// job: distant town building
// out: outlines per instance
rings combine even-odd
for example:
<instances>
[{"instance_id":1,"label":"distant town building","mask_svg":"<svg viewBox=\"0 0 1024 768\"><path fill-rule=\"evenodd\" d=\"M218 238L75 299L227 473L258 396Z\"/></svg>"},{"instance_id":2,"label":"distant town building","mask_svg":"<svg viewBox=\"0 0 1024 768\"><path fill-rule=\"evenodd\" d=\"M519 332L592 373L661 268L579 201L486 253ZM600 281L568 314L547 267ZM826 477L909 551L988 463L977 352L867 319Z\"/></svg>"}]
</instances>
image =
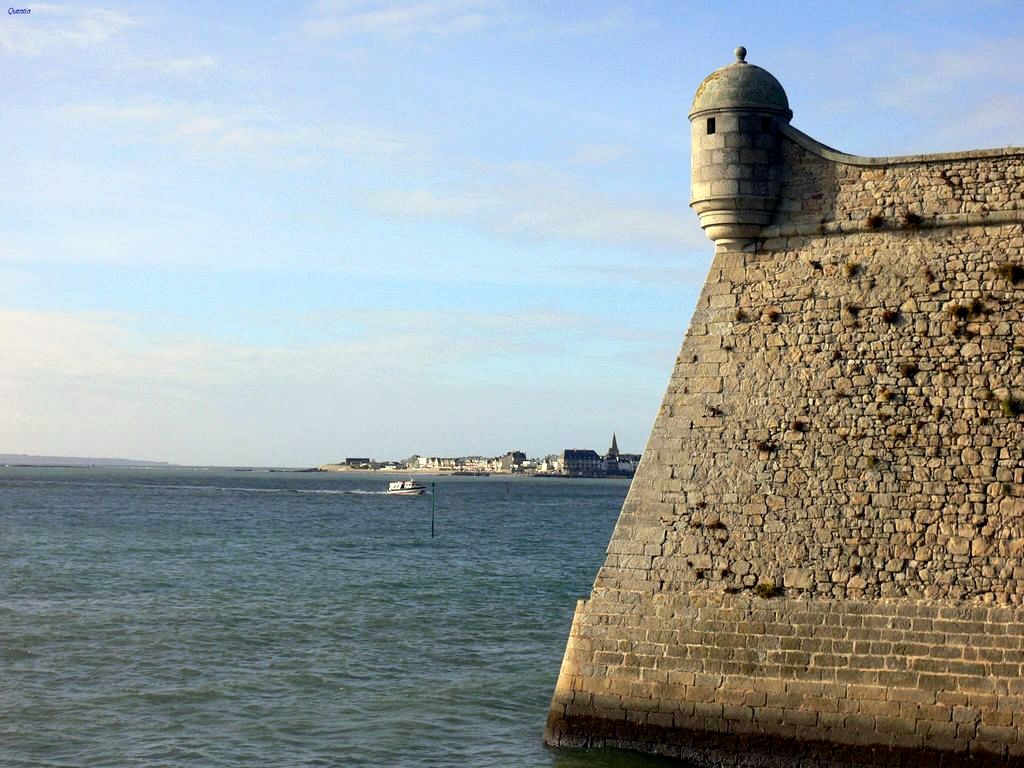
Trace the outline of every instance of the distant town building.
<instances>
[{"instance_id":1,"label":"distant town building","mask_svg":"<svg viewBox=\"0 0 1024 768\"><path fill-rule=\"evenodd\" d=\"M594 451L590 449L565 449L562 454L561 471L563 475L575 477L589 477L598 476L604 473L604 460Z\"/></svg>"},{"instance_id":2,"label":"distant town building","mask_svg":"<svg viewBox=\"0 0 1024 768\"><path fill-rule=\"evenodd\" d=\"M561 474L562 464L561 454L551 454L536 462L534 469L536 473L543 474Z\"/></svg>"},{"instance_id":3,"label":"distant town building","mask_svg":"<svg viewBox=\"0 0 1024 768\"><path fill-rule=\"evenodd\" d=\"M617 436L613 433L611 445L605 455L601 456L591 449L566 449L563 453L555 471L564 476L581 477L633 477L641 456L634 454L624 454L620 452L617 442ZM544 471L553 464L546 460L539 471Z\"/></svg>"},{"instance_id":4,"label":"distant town building","mask_svg":"<svg viewBox=\"0 0 1024 768\"><path fill-rule=\"evenodd\" d=\"M458 466L458 459L453 457L430 457L418 456L418 469L441 471L440 470L454 471Z\"/></svg>"},{"instance_id":5,"label":"distant town building","mask_svg":"<svg viewBox=\"0 0 1024 768\"><path fill-rule=\"evenodd\" d=\"M338 463L319 465L319 469L326 471L367 470L383 469L465 474L500 474L556 475L576 477L632 477L640 460L640 455L620 453L617 442L617 436L613 433L609 449L603 456L590 449L568 449L559 454L552 454L540 459L530 459L524 451L512 450L498 457L469 456L449 457L423 456L416 454L402 461L387 460L381 461L365 457L347 457Z\"/></svg>"},{"instance_id":6,"label":"distant town building","mask_svg":"<svg viewBox=\"0 0 1024 768\"><path fill-rule=\"evenodd\" d=\"M499 462L500 471L505 472L518 472L522 471L523 466L526 461L526 454L521 451L511 451L500 457Z\"/></svg>"},{"instance_id":7,"label":"distant town building","mask_svg":"<svg viewBox=\"0 0 1024 768\"><path fill-rule=\"evenodd\" d=\"M606 461L607 473L610 476L615 476L630 477L635 474L641 458L640 454L620 454L614 463L610 463Z\"/></svg>"},{"instance_id":8,"label":"distant town building","mask_svg":"<svg viewBox=\"0 0 1024 768\"><path fill-rule=\"evenodd\" d=\"M613 433L611 445L607 453L604 458L605 470L606 475L611 476L630 477L634 475L640 460L641 456L637 454L626 454L620 453L617 443L617 436Z\"/></svg>"},{"instance_id":9,"label":"distant town building","mask_svg":"<svg viewBox=\"0 0 1024 768\"><path fill-rule=\"evenodd\" d=\"M407 466L411 469L440 472L507 473L514 473L523 472L529 464L526 454L521 451L510 451L502 456L489 458L481 456L435 457L415 456L407 462Z\"/></svg>"}]
</instances>

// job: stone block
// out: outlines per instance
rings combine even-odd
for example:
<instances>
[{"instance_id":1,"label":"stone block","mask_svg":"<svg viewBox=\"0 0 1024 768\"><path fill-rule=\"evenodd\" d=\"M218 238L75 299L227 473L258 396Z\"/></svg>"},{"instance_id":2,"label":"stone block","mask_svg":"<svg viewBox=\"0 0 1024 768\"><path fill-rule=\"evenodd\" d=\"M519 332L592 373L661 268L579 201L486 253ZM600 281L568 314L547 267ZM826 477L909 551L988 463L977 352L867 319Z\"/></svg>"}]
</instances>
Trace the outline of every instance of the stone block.
<instances>
[{"instance_id":1,"label":"stone block","mask_svg":"<svg viewBox=\"0 0 1024 768\"><path fill-rule=\"evenodd\" d=\"M790 568L785 571L784 576L783 583L786 588L805 589L811 589L814 585L814 576L812 571L808 569L798 568Z\"/></svg>"}]
</instances>

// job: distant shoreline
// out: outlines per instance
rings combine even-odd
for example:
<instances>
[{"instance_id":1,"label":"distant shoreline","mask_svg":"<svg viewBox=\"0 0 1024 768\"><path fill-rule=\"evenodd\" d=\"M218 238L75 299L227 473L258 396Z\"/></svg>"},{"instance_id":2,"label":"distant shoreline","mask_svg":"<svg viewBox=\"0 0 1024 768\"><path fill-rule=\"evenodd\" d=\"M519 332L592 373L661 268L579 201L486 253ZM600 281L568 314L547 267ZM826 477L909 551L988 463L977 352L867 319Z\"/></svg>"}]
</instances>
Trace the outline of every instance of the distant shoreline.
<instances>
[{"instance_id":1,"label":"distant shoreline","mask_svg":"<svg viewBox=\"0 0 1024 768\"><path fill-rule=\"evenodd\" d=\"M580 479L631 480L633 475L564 475L559 473L509 472L492 471L488 472L431 469L425 468L356 468L337 465L310 467L225 466L217 465L182 465L165 462L150 462L138 460L93 459L74 457L46 457L0 454L0 468L69 469L83 470L96 469L154 470L250 472L302 474L373 474L433 477L477 478L484 477L511 479L537 478L548 479Z\"/></svg>"},{"instance_id":2,"label":"distant shoreline","mask_svg":"<svg viewBox=\"0 0 1024 768\"><path fill-rule=\"evenodd\" d=\"M173 467L178 465L163 461L138 460L115 457L100 457L50 456L26 454L0 454L0 466L62 467L72 468L96 466L107 467Z\"/></svg>"},{"instance_id":3,"label":"distant shoreline","mask_svg":"<svg viewBox=\"0 0 1024 768\"><path fill-rule=\"evenodd\" d=\"M631 480L633 475L568 475L546 472L503 472L497 471L483 472L418 468L356 468L339 465L331 465L332 469L325 469L323 465L319 467L304 471L328 474L370 474L411 475L445 477L483 477L516 478L587 479L614 479Z\"/></svg>"}]
</instances>

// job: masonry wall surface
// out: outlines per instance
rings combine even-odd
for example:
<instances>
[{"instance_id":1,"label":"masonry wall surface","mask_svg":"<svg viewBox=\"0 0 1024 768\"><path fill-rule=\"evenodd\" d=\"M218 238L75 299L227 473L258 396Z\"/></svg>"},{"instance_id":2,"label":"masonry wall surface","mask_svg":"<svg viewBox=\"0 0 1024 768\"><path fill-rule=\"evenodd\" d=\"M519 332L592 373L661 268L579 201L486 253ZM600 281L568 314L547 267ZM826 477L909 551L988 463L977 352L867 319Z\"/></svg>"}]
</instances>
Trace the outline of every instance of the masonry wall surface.
<instances>
[{"instance_id":1,"label":"masonry wall surface","mask_svg":"<svg viewBox=\"0 0 1024 768\"><path fill-rule=\"evenodd\" d=\"M656 421L589 599L578 604L545 735L549 743L615 745L688 757L715 765L893 765L1024 765L1024 364L1024 150L1004 150L904 158L860 159L835 152L782 125L783 180L778 211L754 248L716 253Z\"/></svg>"}]
</instances>

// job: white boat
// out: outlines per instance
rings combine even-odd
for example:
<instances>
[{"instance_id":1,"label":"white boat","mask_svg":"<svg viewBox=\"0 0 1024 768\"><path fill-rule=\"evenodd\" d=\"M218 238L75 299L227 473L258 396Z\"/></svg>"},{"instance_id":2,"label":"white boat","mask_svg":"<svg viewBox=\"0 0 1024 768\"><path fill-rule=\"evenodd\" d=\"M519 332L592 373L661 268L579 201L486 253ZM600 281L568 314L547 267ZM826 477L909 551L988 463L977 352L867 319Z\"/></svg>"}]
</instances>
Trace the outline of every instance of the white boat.
<instances>
[{"instance_id":1,"label":"white boat","mask_svg":"<svg viewBox=\"0 0 1024 768\"><path fill-rule=\"evenodd\" d=\"M393 495L423 495L426 491L426 487L421 483L410 479L405 481L397 481L389 483L386 493Z\"/></svg>"}]
</instances>

